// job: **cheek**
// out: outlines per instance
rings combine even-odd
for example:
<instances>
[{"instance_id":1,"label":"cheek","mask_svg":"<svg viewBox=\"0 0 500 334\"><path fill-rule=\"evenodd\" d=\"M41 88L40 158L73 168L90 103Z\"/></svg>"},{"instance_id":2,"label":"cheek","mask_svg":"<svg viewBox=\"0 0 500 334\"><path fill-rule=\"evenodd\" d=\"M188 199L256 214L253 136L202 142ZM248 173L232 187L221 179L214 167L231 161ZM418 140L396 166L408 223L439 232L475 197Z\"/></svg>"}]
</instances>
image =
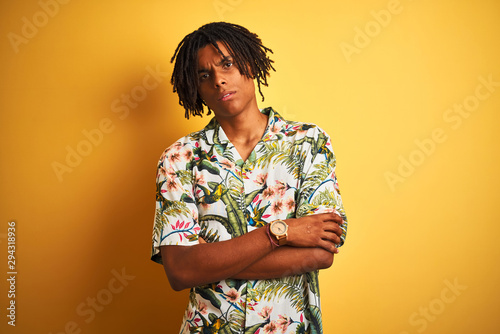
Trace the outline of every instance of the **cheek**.
<instances>
[{"instance_id":1,"label":"cheek","mask_svg":"<svg viewBox=\"0 0 500 334\"><path fill-rule=\"evenodd\" d=\"M249 79L248 80L245 84L245 88L246 92L250 95L255 95L255 86L253 82L253 80Z\"/></svg>"},{"instance_id":2,"label":"cheek","mask_svg":"<svg viewBox=\"0 0 500 334\"><path fill-rule=\"evenodd\" d=\"M206 89L205 85L201 84L202 85L198 85L197 90L198 95L202 100L206 100L207 96L207 87Z\"/></svg>"}]
</instances>

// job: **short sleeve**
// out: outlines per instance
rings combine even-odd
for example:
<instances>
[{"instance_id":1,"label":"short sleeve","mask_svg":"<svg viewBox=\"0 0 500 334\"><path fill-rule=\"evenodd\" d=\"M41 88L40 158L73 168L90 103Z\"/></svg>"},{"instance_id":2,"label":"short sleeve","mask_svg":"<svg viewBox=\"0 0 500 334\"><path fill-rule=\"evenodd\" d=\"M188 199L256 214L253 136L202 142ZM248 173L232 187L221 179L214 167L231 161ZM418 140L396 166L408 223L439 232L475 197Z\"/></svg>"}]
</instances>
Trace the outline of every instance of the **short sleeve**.
<instances>
[{"instance_id":1,"label":"short sleeve","mask_svg":"<svg viewBox=\"0 0 500 334\"><path fill-rule=\"evenodd\" d=\"M165 245L180 245L187 246L198 244L198 234L200 231L200 227L197 221L198 217L198 213L193 192L193 172L188 167L193 155L191 147L188 143L177 142L166 150L162 155L159 161L156 178L156 206L152 240L152 248L151 259L158 263L162 263L161 255L159 247Z\"/></svg>"},{"instance_id":2,"label":"short sleeve","mask_svg":"<svg viewBox=\"0 0 500 334\"><path fill-rule=\"evenodd\" d=\"M338 247L342 246L346 238L347 226L347 219L343 205L335 171L336 169L336 158L332 149L330 138L325 132L318 127L315 127L310 135L311 140L309 140L310 146L303 149L307 150L306 160L304 162L301 186L299 190L298 203L296 213L297 218L309 215L330 212L335 212L341 216L345 223L341 227L343 231L341 238L341 242Z\"/></svg>"}]
</instances>

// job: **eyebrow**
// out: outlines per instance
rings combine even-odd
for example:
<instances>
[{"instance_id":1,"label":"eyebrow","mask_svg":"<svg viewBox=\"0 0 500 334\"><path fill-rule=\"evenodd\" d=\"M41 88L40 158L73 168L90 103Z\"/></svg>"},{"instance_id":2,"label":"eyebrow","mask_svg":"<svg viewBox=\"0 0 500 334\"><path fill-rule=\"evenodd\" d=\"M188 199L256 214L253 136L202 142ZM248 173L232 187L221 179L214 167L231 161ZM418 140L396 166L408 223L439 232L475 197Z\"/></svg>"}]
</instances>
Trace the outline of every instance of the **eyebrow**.
<instances>
[{"instance_id":1,"label":"eyebrow","mask_svg":"<svg viewBox=\"0 0 500 334\"><path fill-rule=\"evenodd\" d=\"M232 58L229 54L228 56L224 56L216 65L217 66L222 66L225 62L233 60L232 59ZM201 73L210 71L208 69L202 68L198 70L198 74Z\"/></svg>"}]
</instances>

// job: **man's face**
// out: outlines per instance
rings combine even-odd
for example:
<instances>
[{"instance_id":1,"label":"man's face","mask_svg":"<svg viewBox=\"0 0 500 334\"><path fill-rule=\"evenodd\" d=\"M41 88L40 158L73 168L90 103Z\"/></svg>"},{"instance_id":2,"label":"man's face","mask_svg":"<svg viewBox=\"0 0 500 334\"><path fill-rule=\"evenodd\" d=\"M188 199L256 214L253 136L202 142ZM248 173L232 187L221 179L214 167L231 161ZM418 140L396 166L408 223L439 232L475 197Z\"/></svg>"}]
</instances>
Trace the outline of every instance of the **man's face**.
<instances>
[{"instance_id":1,"label":"man's face","mask_svg":"<svg viewBox=\"0 0 500 334\"><path fill-rule=\"evenodd\" d=\"M224 56L221 55L213 45L209 44L198 51L198 93L205 102L205 104L213 110L217 118L230 118L251 110L253 108L257 108L254 83L252 79L240 74L239 70L233 62L233 60L228 51L223 44L217 43Z\"/></svg>"}]
</instances>

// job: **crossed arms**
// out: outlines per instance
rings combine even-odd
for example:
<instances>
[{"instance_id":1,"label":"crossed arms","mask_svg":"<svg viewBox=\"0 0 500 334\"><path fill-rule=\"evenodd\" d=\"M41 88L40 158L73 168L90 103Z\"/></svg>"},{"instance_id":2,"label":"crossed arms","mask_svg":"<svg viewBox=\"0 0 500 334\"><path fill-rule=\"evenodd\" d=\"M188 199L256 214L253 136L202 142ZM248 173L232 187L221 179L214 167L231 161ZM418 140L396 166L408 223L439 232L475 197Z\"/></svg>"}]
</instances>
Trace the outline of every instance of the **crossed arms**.
<instances>
[{"instance_id":1,"label":"crossed arms","mask_svg":"<svg viewBox=\"0 0 500 334\"><path fill-rule=\"evenodd\" d=\"M277 248L271 243L265 227L256 229L239 237L224 241L211 243L205 243L201 238L199 244L191 246L168 245L160 247L164 268L172 288L177 291L227 279L268 279L294 275L330 267L333 262L334 254L338 253L337 245L341 243L342 227L344 223L341 217L335 213L323 213L299 218L284 220L289 225L287 244Z\"/></svg>"}]
</instances>

